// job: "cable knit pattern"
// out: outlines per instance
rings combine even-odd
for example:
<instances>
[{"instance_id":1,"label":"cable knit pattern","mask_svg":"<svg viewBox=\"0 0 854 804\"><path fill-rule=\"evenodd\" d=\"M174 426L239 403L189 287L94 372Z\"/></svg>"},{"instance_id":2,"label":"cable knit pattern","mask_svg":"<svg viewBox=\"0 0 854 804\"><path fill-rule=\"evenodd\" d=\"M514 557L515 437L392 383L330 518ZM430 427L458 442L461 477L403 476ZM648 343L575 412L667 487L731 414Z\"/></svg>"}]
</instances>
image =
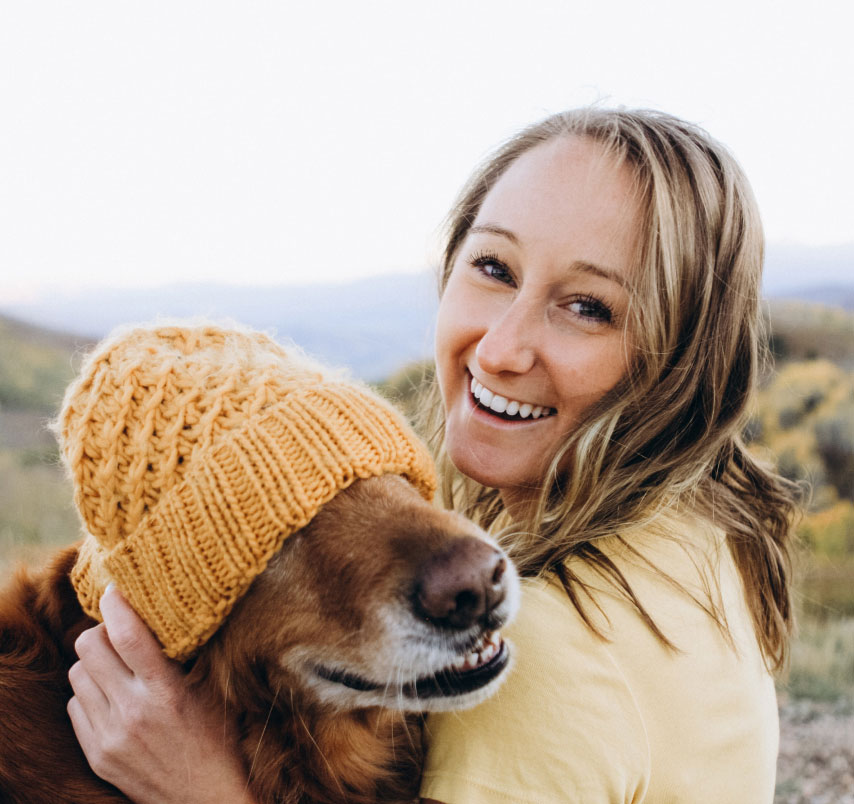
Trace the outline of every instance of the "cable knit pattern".
<instances>
[{"instance_id":1,"label":"cable knit pattern","mask_svg":"<svg viewBox=\"0 0 854 804\"><path fill-rule=\"evenodd\" d=\"M399 413L365 387L339 377L296 352L291 353L261 333L204 325L139 328L123 332L99 344L67 391L59 421L61 451L75 485L75 501L87 532L71 578L85 612L98 619L100 595L112 580L158 637L167 655L184 660L213 634L236 602L290 534L305 526L325 502L357 479L391 473L403 475L429 500L436 486L431 458Z\"/></svg>"}]
</instances>

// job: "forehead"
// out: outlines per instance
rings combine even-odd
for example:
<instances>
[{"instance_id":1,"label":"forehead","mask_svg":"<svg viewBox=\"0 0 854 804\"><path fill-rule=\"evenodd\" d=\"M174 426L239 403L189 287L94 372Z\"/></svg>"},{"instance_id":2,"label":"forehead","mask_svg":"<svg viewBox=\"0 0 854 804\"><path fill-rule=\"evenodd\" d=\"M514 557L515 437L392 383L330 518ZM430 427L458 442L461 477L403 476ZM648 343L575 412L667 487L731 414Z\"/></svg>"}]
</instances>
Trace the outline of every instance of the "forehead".
<instances>
[{"instance_id":1,"label":"forehead","mask_svg":"<svg viewBox=\"0 0 854 804\"><path fill-rule=\"evenodd\" d=\"M634 262L641 218L633 174L629 167L618 162L595 141L568 135L535 147L515 160L487 194L477 214L476 225L493 224L511 230L526 246L546 245L573 251L572 256L627 267Z\"/></svg>"}]
</instances>

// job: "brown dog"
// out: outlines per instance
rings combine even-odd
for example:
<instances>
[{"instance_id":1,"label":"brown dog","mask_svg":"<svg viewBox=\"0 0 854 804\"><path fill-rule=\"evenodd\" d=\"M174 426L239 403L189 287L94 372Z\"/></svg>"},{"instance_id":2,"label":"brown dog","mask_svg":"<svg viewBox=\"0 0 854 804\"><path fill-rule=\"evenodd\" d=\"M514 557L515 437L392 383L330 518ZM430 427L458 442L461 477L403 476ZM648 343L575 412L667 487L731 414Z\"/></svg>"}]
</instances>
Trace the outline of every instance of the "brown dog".
<instances>
[{"instance_id":1,"label":"brown dog","mask_svg":"<svg viewBox=\"0 0 854 804\"><path fill-rule=\"evenodd\" d=\"M326 503L307 526L290 537L215 634L187 664L188 682L236 718L253 795L261 802L363 802L411 800L417 796L420 768L418 712L470 707L493 692L509 667L509 649L497 633L518 608L518 580L503 553L477 528L459 516L430 506L401 476L385 475L358 481ZM68 577L76 558L76 547L69 547L41 575L21 571L0 598L0 800L17 804L102 804L127 799L91 772L74 736L65 708L71 693L66 674L75 659L74 640L95 622L83 613Z\"/></svg>"}]
</instances>

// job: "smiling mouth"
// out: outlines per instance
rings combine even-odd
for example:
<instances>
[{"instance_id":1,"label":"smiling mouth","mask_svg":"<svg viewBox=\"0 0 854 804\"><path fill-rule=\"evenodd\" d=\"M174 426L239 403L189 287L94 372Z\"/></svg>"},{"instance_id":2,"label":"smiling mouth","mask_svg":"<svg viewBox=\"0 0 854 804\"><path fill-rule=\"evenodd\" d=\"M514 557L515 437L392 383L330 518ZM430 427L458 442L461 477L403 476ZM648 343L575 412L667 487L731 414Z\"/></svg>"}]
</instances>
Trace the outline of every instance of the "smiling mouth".
<instances>
[{"instance_id":1,"label":"smiling mouth","mask_svg":"<svg viewBox=\"0 0 854 804\"><path fill-rule=\"evenodd\" d=\"M420 699L457 696L476 691L485 686L500 675L509 666L510 650L497 631L485 635L471 651L459 657L450 665L431 675L418 678L401 686L399 690L407 698ZM323 679L362 692L387 690L389 685L372 682L360 676L343 671L317 666L314 671Z\"/></svg>"},{"instance_id":2,"label":"smiling mouth","mask_svg":"<svg viewBox=\"0 0 854 804\"><path fill-rule=\"evenodd\" d=\"M470 396L475 407L503 420L516 422L531 421L550 417L558 413L555 408L515 400L499 395L487 388L469 374L470 379L469 386Z\"/></svg>"}]
</instances>

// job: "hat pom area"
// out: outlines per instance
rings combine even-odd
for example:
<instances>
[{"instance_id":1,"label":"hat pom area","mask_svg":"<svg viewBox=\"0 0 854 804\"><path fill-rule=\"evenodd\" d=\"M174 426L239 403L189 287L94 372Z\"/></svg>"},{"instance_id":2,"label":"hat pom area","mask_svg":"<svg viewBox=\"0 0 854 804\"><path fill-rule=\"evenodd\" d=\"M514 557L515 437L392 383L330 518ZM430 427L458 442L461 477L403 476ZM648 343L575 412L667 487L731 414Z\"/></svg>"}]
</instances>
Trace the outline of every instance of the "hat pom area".
<instances>
[{"instance_id":1,"label":"hat pom area","mask_svg":"<svg viewBox=\"0 0 854 804\"><path fill-rule=\"evenodd\" d=\"M357 479L391 473L403 475L429 500L437 486L433 466L425 447L395 409L367 388L306 358L298 349L286 349L261 332L205 324L140 327L122 331L97 345L66 393L57 426L62 456L74 483L75 504L87 531L71 578L84 611L98 620L100 596L113 580L173 658L186 659L215 632L233 606L289 535L307 524L325 502Z\"/></svg>"}]
</instances>

